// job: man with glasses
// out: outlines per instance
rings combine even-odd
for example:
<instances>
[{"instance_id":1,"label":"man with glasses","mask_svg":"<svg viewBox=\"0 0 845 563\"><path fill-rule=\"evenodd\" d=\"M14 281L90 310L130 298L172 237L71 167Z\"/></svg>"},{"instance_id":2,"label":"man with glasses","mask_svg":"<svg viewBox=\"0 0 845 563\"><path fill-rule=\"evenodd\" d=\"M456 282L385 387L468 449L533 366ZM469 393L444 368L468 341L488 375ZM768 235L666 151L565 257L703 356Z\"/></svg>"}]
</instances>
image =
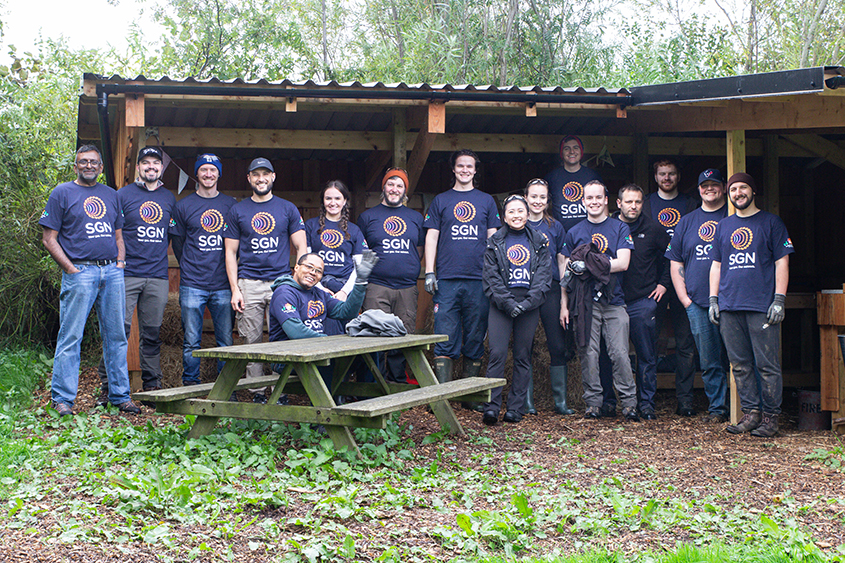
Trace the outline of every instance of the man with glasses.
<instances>
[{"instance_id":1,"label":"man with glasses","mask_svg":"<svg viewBox=\"0 0 845 563\"><path fill-rule=\"evenodd\" d=\"M369 276L379 259L373 251L364 249L360 263L356 263L356 279L353 289L345 301L337 300L329 293L314 286L323 278L324 262L318 254L310 253L303 255L297 262L292 274L283 274L272 283L273 295L270 304L270 314L269 331L270 341L280 341L327 336L324 330L326 318L348 321L356 316L365 296Z\"/></svg>"},{"instance_id":2,"label":"man with glasses","mask_svg":"<svg viewBox=\"0 0 845 563\"><path fill-rule=\"evenodd\" d=\"M124 330L124 283L125 251L122 234L124 220L118 205L117 192L96 180L103 170L102 156L94 145L84 145L77 150L74 168L77 178L73 181L58 185L51 193L39 223L43 228L42 242L53 259L63 269L60 302L60 325L55 354L51 387L52 405L61 416L73 415L72 409L77 395L81 344L86 322L92 307L96 307L103 344L109 393L107 400L122 412L140 414L140 408L131 400L126 358L127 340Z\"/></svg>"}]
</instances>

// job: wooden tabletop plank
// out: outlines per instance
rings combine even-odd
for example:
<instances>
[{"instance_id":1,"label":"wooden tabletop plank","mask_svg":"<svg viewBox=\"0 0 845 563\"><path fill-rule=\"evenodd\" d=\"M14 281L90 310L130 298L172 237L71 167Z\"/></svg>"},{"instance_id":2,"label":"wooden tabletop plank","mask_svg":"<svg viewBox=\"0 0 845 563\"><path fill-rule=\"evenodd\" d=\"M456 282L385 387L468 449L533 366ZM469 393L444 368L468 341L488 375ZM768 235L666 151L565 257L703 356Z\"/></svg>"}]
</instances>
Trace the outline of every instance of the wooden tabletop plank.
<instances>
[{"instance_id":1,"label":"wooden tabletop plank","mask_svg":"<svg viewBox=\"0 0 845 563\"><path fill-rule=\"evenodd\" d=\"M388 350L427 347L435 343L449 340L446 335L414 335L399 337L351 337L346 335L232 346L197 350L193 352L194 357L204 357L222 359L245 359L253 361L276 362L308 362Z\"/></svg>"}]
</instances>

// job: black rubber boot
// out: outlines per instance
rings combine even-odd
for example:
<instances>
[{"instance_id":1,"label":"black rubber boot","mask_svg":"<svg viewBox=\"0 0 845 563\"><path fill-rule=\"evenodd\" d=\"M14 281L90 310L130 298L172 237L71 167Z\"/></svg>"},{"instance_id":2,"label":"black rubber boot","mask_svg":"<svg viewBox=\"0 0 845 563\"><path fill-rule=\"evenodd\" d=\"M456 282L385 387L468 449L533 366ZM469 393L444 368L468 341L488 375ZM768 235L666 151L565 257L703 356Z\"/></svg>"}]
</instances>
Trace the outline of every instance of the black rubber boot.
<instances>
[{"instance_id":1,"label":"black rubber boot","mask_svg":"<svg viewBox=\"0 0 845 563\"><path fill-rule=\"evenodd\" d=\"M566 364L561 366L550 366L550 381L554 403L554 409L557 414L566 415L574 414L574 410L568 408L567 403L568 369Z\"/></svg>"},{"instance_id":2,"label":"black rubber boot","mask_svg":"<svg viewBox=\"0 0 845 563\"><path fill-rule=\"evenodd\" d=\"M482 364L481 360L470 360L464 356L463 361L463 368L462 379L473 377L479 377ZM461 403L463 408L477 412L484 412L483 403L471 401L465 401Z\"/></svg>"},{"instance_id":3,"label":"black rubber boot","mask_svg":"<svg viewBox=\"0 0 845 563\"><path fill-rule=\"evenodd\" d=\"M439 383L444 383L452 381L453 360L448 357L436 357L434 360L434 368L435 374Z\"/></svg>"},{"instance_id":4,"label":"black rubber boot","mask_svg":"<svg viewBox=\"0 0 845 563\"><path fill-rule=\"evenodd\" d=\"M524 405L525 411L528 414L533 415L537 415L537 411L534 404L533 395L534 390L533 371L533 367L529 367L529 377L528 384L527 393Z\"/></svg>"}]
</instances>

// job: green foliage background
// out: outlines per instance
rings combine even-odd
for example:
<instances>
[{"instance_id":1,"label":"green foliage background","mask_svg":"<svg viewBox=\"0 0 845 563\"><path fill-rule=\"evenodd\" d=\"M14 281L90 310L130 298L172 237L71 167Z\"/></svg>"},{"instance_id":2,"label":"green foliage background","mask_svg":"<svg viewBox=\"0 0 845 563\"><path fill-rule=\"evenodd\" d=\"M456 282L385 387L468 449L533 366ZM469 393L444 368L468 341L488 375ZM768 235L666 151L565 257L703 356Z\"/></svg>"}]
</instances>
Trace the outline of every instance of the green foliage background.
<instances>
[{"instance_id":1,"label":"green foliage background","mask_svg":"<svg viewBox=\"0 0 845 563\"><path fill-rule=\"evenodd\" d=\"M138 11L149 15L165 29L161 37L150 39L142 23L129 25L126 48L86 52L69 48L63 39L41 39L33 53L19 53L12 47L5 65L0 58L0 214L10 226L0 254L0 340L50 343L56 331L59 271L41 247L38 219L50 190L59 182L70 180L75 136L78 87L83 72L148 77L293 80L381 81L385 82L610 87L668 82L845 62L845 20L835 16L845 11L845 0L720 0L720 18L704 10L703 3L672 0L373 0L364 3L342 0L138 0Z\"/></svg>"}]
</instances>

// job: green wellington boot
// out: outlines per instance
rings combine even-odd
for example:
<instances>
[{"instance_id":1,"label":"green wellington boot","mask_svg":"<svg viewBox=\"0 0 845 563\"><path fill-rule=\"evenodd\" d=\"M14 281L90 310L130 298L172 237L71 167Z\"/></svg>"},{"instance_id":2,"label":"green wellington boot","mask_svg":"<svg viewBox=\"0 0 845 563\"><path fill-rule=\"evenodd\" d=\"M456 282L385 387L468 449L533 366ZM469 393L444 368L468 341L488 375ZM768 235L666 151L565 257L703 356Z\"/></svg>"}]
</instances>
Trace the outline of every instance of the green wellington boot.
<instances>
[{"instance_id":1,"label":"green wellington boot","mask_svg":"<svg viewBox=\"0 0 845 563\"><path fill-rule=\"evenodd\" d=\"M444 383L452 381L453 360L448 357L434 357L434 368L435 374L439 383Z\"/></svg>"},{"instance_id":2,"label":"green wellington boot","mask_svg":"<svg viewBox=\"0 0 845 563\"><path fill-rule=\"evenodd\" d=\"M529 377L528 384L527 393L524 405L526 413L532 415L537 415L537 411L534 404L533 395L534 390L533 371L533 367L529 367Z\"/></svg>"},{"instance_id":3,"label":"green wellington boot","mask_svg":"<svg viewBox=\"0 0 845 563\"><path fill-rule=\"evenodd\" d=\"M568 368L566 364L561 366L550 366L550 381L554 403L554 409L557 414L566 415L574 414L574 410L567 407L567 390Z\"/></svg>"},{"instance_id":4,"label":"green wellington boot","mask_svg":"<svg viewBox=\"0 0 845 563\"><path fill-rule=\"evenodd\" d=\"M482 364L481 360L470 360L464 357L463 362L463 368L462 379L473 377L479 377ZM461 403L463 408L477 412L483 412L483 403L471 401L465 401Z\"/></svg>"}]
</instances>

